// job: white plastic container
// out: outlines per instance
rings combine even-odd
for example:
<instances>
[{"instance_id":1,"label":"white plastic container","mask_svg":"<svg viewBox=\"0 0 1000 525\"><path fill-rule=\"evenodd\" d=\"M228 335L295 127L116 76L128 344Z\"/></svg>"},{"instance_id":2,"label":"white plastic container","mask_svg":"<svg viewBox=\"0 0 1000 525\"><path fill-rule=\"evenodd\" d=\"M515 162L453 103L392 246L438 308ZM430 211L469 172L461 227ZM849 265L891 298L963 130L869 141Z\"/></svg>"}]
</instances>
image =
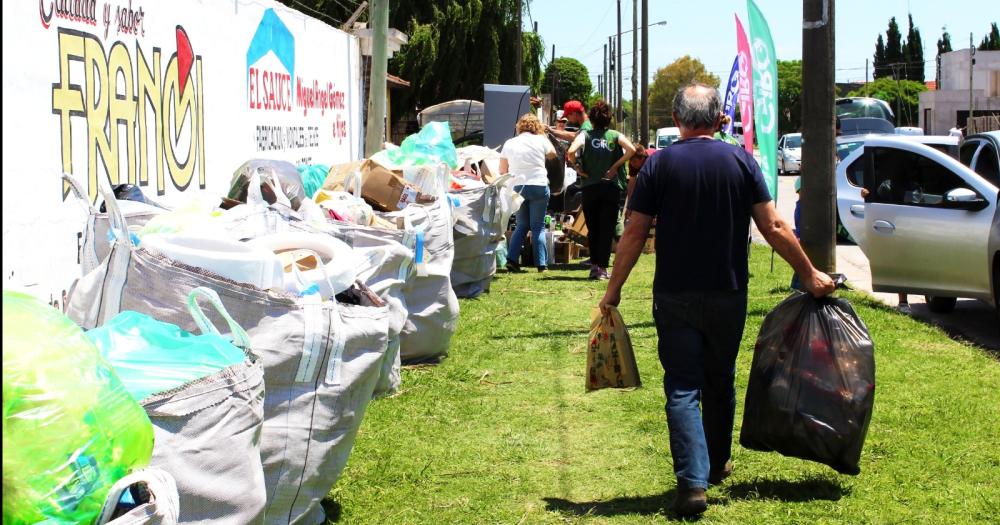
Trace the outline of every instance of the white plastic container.
<instances>
[{"instance_id":1,"label":"white plastic container","mask_svg":"<svg viewBox=\"0 0 1000 525\"><path fill-rule=\"evenodd\" d=\"M294 293L301 293L303 286L316 284L323 298L328 298L346 290L353 285L357 277L357 272L362 263L348 244L329 235L292 232L285 232L260 237L246 243L258 249L269 251L284 259L283 270L284 289ZM311 260L310 256L318 257L319 261Z\"/></svg>"},{"instance_id":2,"label":"white plastic container","mask_svg":"<svg viewBox=\"0 0 1000 525\"><path fill-rule=\"evenodd\" d=\"M277 256L269 250L236 241L179 234L146 235L142 240L141 247L151 252L162 255L180 263L204 269L218 275L237 282L247 283L262 289L284 288L284 279L281 262Z\"/></svg>"}]
</instances>

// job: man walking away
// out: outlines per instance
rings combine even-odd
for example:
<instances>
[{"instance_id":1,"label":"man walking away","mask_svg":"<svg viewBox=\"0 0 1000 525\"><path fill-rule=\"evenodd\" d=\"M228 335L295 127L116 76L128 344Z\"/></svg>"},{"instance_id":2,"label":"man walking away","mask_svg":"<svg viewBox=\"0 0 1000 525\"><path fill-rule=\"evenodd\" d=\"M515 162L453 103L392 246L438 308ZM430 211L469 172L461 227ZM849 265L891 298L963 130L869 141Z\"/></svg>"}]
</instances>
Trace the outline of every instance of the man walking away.
<instances>
[{"instance_id":1,"label":"man walking away","mask_svg":"<svg viewBox=\"0 0 1000 525\"><path fill-rule=\"evenodd\" d=\"M760 169L753 157L742 149L712 138L718 125L720 102L716 88L698 84L681 88L673 100L673 117L680 127L681 140L652 156L641 170L629 203L631 218L618 248L615 270L600 305L603 310L620 302L621 290L642 249L652 222L656 218L656 266L653 289L653 314L657 326L659 358L664 369L667 422L678 490L673 509L680 515L698 515L708 508L704 490L711 484L718 484L732 472L731 448L735 410L735 364L747 314L748 256L747 236L751 216L768 242L800 275L804 289L818 297L834 291L832 279L812 266L787 223L776 212Z\"/></svg>"}]
</instances>

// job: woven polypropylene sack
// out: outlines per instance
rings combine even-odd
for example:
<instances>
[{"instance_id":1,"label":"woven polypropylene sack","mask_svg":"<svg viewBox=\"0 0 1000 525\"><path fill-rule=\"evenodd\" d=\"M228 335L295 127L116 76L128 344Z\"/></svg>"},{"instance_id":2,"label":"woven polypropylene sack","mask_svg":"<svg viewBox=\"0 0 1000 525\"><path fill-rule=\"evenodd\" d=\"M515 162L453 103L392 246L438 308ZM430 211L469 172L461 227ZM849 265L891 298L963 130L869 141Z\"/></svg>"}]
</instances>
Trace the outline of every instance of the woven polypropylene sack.
<instances>
[{"instance_id":1,"label":"woven polypropylene sack","mask_svg":"<svg viewBox=\"0 0 1000 525\"><path fill-rule=\"evenodd\" d=\"M167 392L155 394L141 401L154 426L155 441L151 465L171 473L175 478L180 496L179 523L203 522L240 524L263 523L266 495L263 469L260 458L264 397L264 373L261 364L250 357L244 362Z\"/></svg>"},{"instance_id":2,"label":"woven polypropylene sack","mask_svg":"<svg viewBox=\"0 0 1000 525\"><path fill-rule=\"evenodd\" d=\"M401 386L400 334L407 318L408 310L403 290L406 283L413 275L413 235L402 230L392 230L335 222L327 233L344 241L356 251L364 262L363 267L358 269L358 279L363 282L386 303L389 311L388 336L388 345L379 379L374 392L375 397L383 397L397 392Z\"/></svg>"},{"instance_id":3,"label":"woven polypropylene sack","mask_svg":"<svg viewBox=\"0 0 1000 525\"><path fill-rule=\"evenodd\" d=\"M68 316L90 328L125 309L138 311L189 330L196 328L186 310L180 307L188 291L201 285L215 291L236 322L248 332L254 353L258 355L264 368L265 387L264 420L261 450L267 493L266 523L320 523L324 514L319 502L329 492L347 461L357 431L374 390L387 346L388 310L384 307L338 305L330 301L309 303L287 293L262 290L177 263L130 245L127 238L116 241L107 259L99 267L79 280L68 301ZM221 320L210 311L209 316L217 324Z\"/></svg>"},{"instance_id":4,"label":"woven polypropylene sack","mask_svg":"<svg viewBox=\"0 0 1000 525\"><path fill-rule=\"evenodd\" d=\"M450 200L445 196L432 205L411 205L401 211L384 215L391 220L402 219L411 231L423 232L423 240L418 239L415 257L416 275L405 284L403 289L408 315L400 335L400 354L404 363L437 361L447 355L451 337L456 329L459 315L459 303L451 284L450 274L454 257L454 239Z\"/></svg>"},{"instance_id":5,"label":"woven polypropylene sack","mask_svg":"<svg viewBox=\"0 0 1000 525\"><path fill-rule=\"evenodd\" d=\"M496 261L495 252L498 245L503 239L503 235L498 198L499 189L495 184L485 187L456 192L451 195L459 202L453 211L455 218L454 232L455 256L451 273L452 284L457 296L471 298L489 290L489 286L496 271Z\"/></svg>"}]
</instances>

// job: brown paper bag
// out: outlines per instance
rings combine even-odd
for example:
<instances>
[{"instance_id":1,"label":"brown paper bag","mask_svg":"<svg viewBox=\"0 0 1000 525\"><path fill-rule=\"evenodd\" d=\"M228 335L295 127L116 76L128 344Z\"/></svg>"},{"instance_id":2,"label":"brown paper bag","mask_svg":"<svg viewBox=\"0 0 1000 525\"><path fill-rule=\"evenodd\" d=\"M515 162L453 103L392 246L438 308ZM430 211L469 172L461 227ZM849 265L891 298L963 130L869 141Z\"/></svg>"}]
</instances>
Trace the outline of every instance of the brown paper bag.
<instances>
[{"instance_id":1,"label":"brown paper bag","mask_svg":"<svg viewBox=\"0 0 1000 525\"><path fill-rule=\"evenodd\" d=\"M587 357L587 378L586 387L588 391L609 387L616 388L638 387L641 383L632 346L626 326L619 311L614 307L610 307L608 316L602 315L599 308L594 308L591 313L592 319Z\"/></svg>"}]
</instances>

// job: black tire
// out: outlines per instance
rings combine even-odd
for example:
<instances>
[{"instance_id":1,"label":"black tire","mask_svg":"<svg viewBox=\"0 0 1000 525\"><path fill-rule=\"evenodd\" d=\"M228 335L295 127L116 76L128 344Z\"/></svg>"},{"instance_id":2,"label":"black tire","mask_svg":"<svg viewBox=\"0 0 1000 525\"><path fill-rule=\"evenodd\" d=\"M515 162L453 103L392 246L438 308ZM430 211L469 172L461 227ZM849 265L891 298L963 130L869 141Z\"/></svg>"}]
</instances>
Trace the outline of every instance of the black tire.
<instances>
[{"instance_id":1,"label":"black tire","mask_svg":"<svg viewBox=\"0 0 1000 525\"><path fill-rule=\"evenodd\" d=\"M926 302L930 311L936 313L941 313L945 314L950 313L954 310L957 302L957 298L951 297L925 296Z\"/></svg>"}]
</instances>

